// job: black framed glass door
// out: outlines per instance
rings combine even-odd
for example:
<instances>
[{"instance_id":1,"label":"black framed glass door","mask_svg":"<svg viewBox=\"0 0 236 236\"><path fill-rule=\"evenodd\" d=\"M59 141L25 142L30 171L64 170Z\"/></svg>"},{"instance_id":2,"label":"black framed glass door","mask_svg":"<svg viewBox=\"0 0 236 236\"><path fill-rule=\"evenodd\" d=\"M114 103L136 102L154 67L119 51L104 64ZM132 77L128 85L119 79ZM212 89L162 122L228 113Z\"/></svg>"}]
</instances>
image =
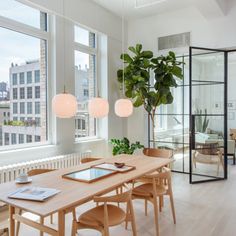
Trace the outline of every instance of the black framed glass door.
<instances>
[{"instance_id":1,"label":"black framed glass door","mask_svg":"<svg viewBox=\"0 0 236 236\"><path fill-rule=\"evenodd\" d=\"M227 65L228 55L226 51L195 47L190 47L189 70L189 97L190 101L189 105L190 119L189 128L190 126L189 156L190 183L196 183L212 181L226 179L227 177L227 95Z\"/></svg>"}]
</instances>

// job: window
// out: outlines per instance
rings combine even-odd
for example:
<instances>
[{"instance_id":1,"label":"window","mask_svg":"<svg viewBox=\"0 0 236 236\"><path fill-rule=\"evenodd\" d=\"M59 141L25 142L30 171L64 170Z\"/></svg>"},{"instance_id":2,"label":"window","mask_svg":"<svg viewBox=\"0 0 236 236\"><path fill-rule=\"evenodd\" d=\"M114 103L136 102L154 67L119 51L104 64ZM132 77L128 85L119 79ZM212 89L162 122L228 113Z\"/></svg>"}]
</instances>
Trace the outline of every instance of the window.
<instances>
[{"instance_id":1,"label":"window","mask_svg":"<svg viewBox=\"0 0 236 236\"><path fill-rule=\"evenodd\" d=\"M25 83L24 78L24 72L21 72L20 75L20 84L24 84Z\"/></svg>"},{"instance_id":2,"label":"window","mask_svg":"<svg viewBox=\"0 0 236 236\"><path fill-rule=\"evenodd\" d=\"M35 119L35 123L37 127L40 127L41 125L40 121L41 123L41 119L37 117Z\"/></svg>"},{"instance_id":3,"label":"window","mask_svg":"<svg viewBox=\"0 0 236 236\"><path fill-rule=\"evenodd\" d=\"M85 29L78 26L75 26L74 31L75 38L75 42L88 46L92 48L95 48L96 44L96 40L95 33L89 31Z\"/></svg>"},{"instance_id":4,"label":"window","mask_svg":"<svg viewBox=\"0 0 236 236\"><path fill-rule=\"evenodd\" d=\"M17 85L17 73L13 73L12 76L12 83L13 85Z\"/></svg>"},{"instance_id":5,"label":"window","mask_svg":"<svg viewBox=\"0 0 236 236\"><path fill-rule=\"evenodd\" d=\"M27 87L27 99L33 98L32 97L32 87Z\"/></svg>"},{"instance_id":6,"label":"window","mask_svg":"<svg viewBox=\"0 0 236 236\"><path fill-rule=\"evenodd\" d=\"M75 94L77 98L78 104L78 109L77 114L75 118L75 140L79 137L92 137L96 136L96 119L89 117L88 112L88 100L96 95L95 91L96 91L97 78L96 73L97 48L96 39L97 37L95 33L83 28L76 25L74 28L74 45L75 51L74 55L75 67Z\"/></svg>"},{"instance_id":7,"label":"window","mask_svg":"<svg viewBox=\"0 0 236 236\"><path fill-rule=\"evenodd\" d=\"M13 132L11 135L11 144L13 145L17 143L16 136L15 132L14 134Z\"/></svg>"},{"instance_id":8,"label":"window","mask_svg":"<svg viewBox=\"0 0 236 236\"><path fill-rule=\"evenodd\" d=\"M35 86L35 98L40 98L40 86Z\"/></svg>"},{"instance_id":9,"label":"window","mask_svg":"<svg viewBox=\"0 0 236 236\"><path fill-rule=\"evenodd\" d=\"M20 88L20 99L25 99L25 88Z\"/></svg>"},{"instance_id":10,"label":"window","mask_svg":"<svg viewBox=\"0 0 236 236\"><path fill-rule=\"evenodd\" d=\"M18 104L17 103L13 103L13 114L17 114L18 112Z\"/></svg>"},{"instance_id":11,"label":"window","mask_svg":"<svg viewBox=\"0 0 236 236\"><path fill-rule=\"evenodd\" d=\"M17 1L13 0L3 0L5 1L0 1L0 16L2 16L21 23L46 31L47 29L47 23L46 19L47 17L46 13L41 12L38 10L23 4ZM44 22L40 21L41 17L45 19Z\"/></svg>"},{"instance_id":12,"label":"window","mask_svg":"<svg viewBox=\"0 0 236 236\"><path fill-rule=\"evenodd\" d=\"M23 144L24 142L24 134L19 134L18 139L19 137L19 144Z\"/></svg>"},{"instance_id":13,"label":"window","mask_svg":"<svg viewBox=\"0 0 236 236\"><path fill-rule=\"evenodd\" d=\"M4 133L4 141L5 145L9 145L10 141L9 143L9 133Z\"/></svg>"},{"instance_id":14,"label":"window","mask_svg":"<svg viewBox=\"0 0 236 236\"><path fill-rule=\"evenodd\" d=\"M3 112L3 116L5 117L6 116L6 112Z\"/></svg>"},{"instance_id":15,"label":"window","mask_svg":"<svg viewBox=\"0 0 236 236\"><path fill-rule=\"evenodd\" d=\"M35 102L35 114L40 114L40 102Z\"/></svg>"},{"instance_id":16,"label":"window","mask_svg":"<svg viewBox=\"0 0 236 236\"><path fill-rule=\"evenodd\" d=\"M31 143L32 141L32 135L27 135L26 137L26 141L27 143Z\"/></svg>"},{"instance_id":17,"label":"window","mask_svg":"<svg viewBox=\"0 0 236 236\"><path fill-rule=\"evenodd\" d=\"M32 114L32 102L27 102L27 114Z\"/></svg>"},{"instance_id":18,"label":"window","mask_svg":"<svg viewBox=\"0 0 236 236\"><path fill-rule=\"evenodd\" d=\"M13 88L12 93L13 91L13 97L14 101L16 99L18 99L17 92L18 94L18 89L17 88Z\"/></svg>"},{"instance_id":19,"label":"window","mask_svg":"<svg viewBox=\"0 0 236 236\"><path fill-rule=\"evenodd\" d=\"M20 114L25 114L25 103L24 102L20 102Z\"/></svg>"},{"instance_id":20,"label":"window","mask_svg":"<svg viewBox=\"0 0 236 236\"><path fill-rule=\"evenodd\" d=\"M84 97L88 97L89 96L89 92L88 89L84 89Z\"/></svg>"},{"instance_id":21,"label":"window","mask_svg":"<svg viewBox=\"0 0 236 236\"><path fill-rule=\"evenodd\" d=\"M35 83L39 83L40 81L40 71L38 70L37 69L34 73L35 79Z\"/></svg>"},{"instance_id":22,"label":"window","mask_svg":"<svg viewBox=\"0 0 236 236\"><path fill-rule=\"evenodd\" d=\"M41 137L39 136L35 136L35 142L40 142L41 141Z\"/></svg>"},{"instance_id":23,"label":"window","mask_svg":"<svg viewBox=\"0 0 236 236\"><path fill-rule=\"evenodd\" d=\"M47 58L49 41L51 37L47 27L48 23L48 17L46 13L28 6L22 3L23 1L8 0L0 1L0 41L4 48L0 54L0 69L1 73L0 80L0 86L2 82L9 84L10 98L8 98L10 105L10 117L16 121L23 121L20 127L13 124L10 128L10 134L16 134L17 145L29 142L46 142L48 138L47 121L47 66ZM35 139L35 129L29 129L28 126L35 126L35 119L36 117L41 119L41 127L36 130L39 138ZM5 133L9 133L9 126L5 125L1 126L2 134L2 141L0 145L0 152L5 143L4 139ZM31 83L40 83L40 92ZM35 104L34 100L35 96L40 97L40 102ZM26 122L30 115L32 122ZM12 142L10 137L10 145L16 141ZM31 136L27 138L27 135ZM21 133L19 134L19 129Z\"/></svg>"},{"instance_id":24,"label":"window","mask_svg":"<svg viewBox=\"0 0 236 236\"><path fill-rule=\"evenodd\" d=\"M33 83L32 82L32 71L28 71L27 74L27 84Z\"/></svg>"}]
</instances>

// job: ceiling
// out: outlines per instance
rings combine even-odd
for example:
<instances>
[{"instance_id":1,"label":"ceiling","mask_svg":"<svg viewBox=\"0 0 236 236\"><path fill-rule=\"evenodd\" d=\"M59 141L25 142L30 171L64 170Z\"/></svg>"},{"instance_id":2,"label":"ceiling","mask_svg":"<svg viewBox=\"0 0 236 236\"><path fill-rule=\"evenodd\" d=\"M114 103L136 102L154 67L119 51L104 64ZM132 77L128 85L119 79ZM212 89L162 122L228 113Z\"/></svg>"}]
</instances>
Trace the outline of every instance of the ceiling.
<instances>
[{"instance_id":1,"label":"ceiling","mask_svg":"<svg viewBox=\"0 0 236 236\"><path fill-rule=\"evenodd\" d=\"M189 7L191 6L196 7L205 14L208 7L212 15L212 10L217 11L216 14L223 14L225 15L230 7L230 4L235 0L93 0L93 1L115 14L121 16L125 11L125 17L130 19L135 18L140 18L172 11L183 8Z\"/></svg>"}]
</instances>

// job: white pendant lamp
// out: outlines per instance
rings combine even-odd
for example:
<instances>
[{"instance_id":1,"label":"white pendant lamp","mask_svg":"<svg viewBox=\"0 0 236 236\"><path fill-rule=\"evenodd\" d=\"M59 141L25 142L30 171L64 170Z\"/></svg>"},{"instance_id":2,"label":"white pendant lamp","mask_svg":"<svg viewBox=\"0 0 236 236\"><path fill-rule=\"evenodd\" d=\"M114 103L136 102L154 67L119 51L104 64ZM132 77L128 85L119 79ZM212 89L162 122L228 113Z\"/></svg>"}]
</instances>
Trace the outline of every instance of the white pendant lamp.
<instances>
[{"instance_id":1,"label":"white pendant lamp","mask_svg":"<svg viewBox=\"0 0 236 236\"><path fill-rule=\"evenodd\" d=\"M99 97L95 97L95 98L90 99L88 105L88 111L90 116L96 118L102 118L108 115L109 111L109 104L107 100L103 98Z\"/></svg>"},{"instance_id":2,"label":"white pendant lamp","mask_svg":"<svg viewBox=\"0 0 236 236\"><path fill-rule=\"evenodd\" d=\"M70 118L76 115L77 111L77 100L75 96L66 92L65 87L65 79L66 75L65 68L65 62L64 65L64 89L63 93L58 94L53 97L52 102L52 110L58 118ZM64 58L65 56L65 51L66 53L65 47L66 49L65 36L64 38ZM63 19L64 21L64 36L65 34L65 19ZM64 16L64 0L63 1L63 18Z\"/></svg>"},{"instance_id":3,"label":"white pendant lamp","mask_svg":"<svg viewBox=\"0 0 236 236\"><path fill-rule=\"evenodd\" d=\"M133 114L133 106L132 102L128 99L125 98L121 98L115 102L115 114L118 116L123 118L128 117ZM124 0L123 1L123 7L122 24L122 49L124 55L124 21ZM125 93L125 86L124 69L124 61L123 63L123 96Z\"/></svg>"},{"instance_id":4,"label":"white pendant lamp","mask_svg":"<svg viewBox=\"0 0 236 236\"><path fill-rule=\"evenodd\" d=\"M52 109L56 116L60 118L70 118L76 115L77 111L77 101L76 97L64 91L63 93L58 94L53 97L52 102Z\"/></svg>"}]
</instances>

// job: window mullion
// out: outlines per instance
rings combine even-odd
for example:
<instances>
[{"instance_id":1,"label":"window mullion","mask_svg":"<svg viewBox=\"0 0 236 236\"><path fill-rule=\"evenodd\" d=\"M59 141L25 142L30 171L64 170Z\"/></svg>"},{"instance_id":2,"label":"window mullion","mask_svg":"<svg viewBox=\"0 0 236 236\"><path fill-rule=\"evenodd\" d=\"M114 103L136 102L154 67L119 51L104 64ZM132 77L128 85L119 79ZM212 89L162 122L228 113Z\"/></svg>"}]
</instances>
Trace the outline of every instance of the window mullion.
<instances>
[{"instance_id":1,"label":"window mullion","mask_svg":"<svg viewBox=\"0 0 236 236\"><path fill-rule=\"evenodd\" d=\"M43 31L30 26L24 24L13 20L2 16L0 16L0 27L7 28L7 29L15 31L21 33L25 34L42 39L47 40L51 39L50 38L50 36L49 32Z\"/></svg>"}]
</instances>

